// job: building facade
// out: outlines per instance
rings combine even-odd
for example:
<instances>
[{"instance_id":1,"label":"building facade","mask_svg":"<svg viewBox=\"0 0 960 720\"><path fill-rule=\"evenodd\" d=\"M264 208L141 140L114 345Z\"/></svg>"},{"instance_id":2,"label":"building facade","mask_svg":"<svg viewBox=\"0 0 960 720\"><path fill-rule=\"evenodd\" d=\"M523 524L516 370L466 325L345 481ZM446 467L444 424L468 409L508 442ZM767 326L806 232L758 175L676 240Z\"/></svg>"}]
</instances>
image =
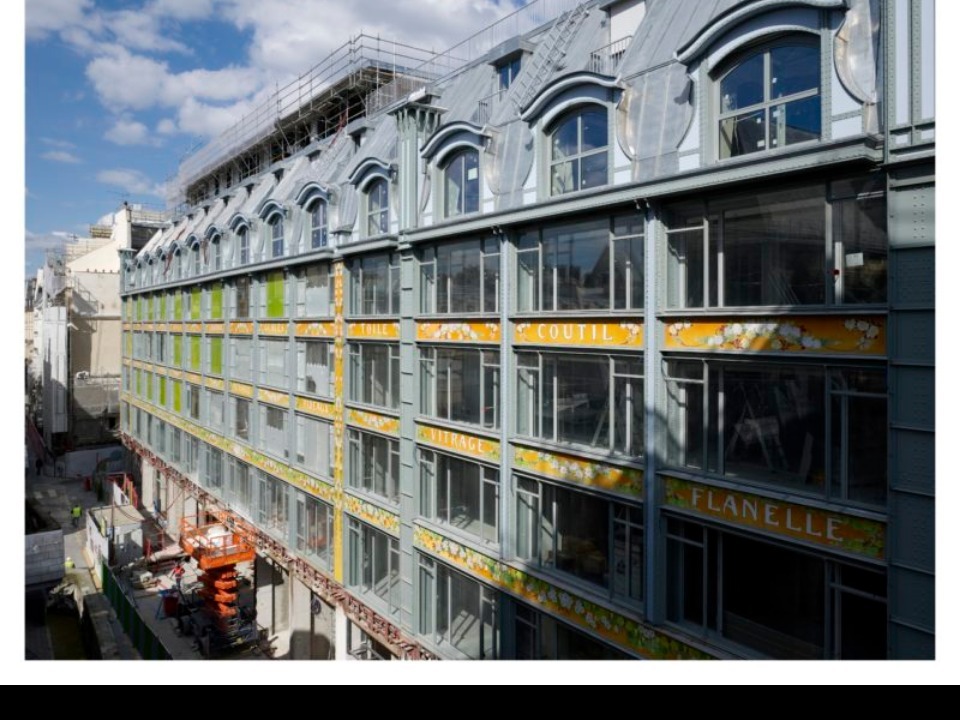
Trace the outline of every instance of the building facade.
<instances>
[{"instance_id":1,"label":"building facade","mask_svg":"<svg viewBox=\"0 0 960 720\"><path fill-rule=\"evenodd\" d=\"M143 458L143 494L172 530L183 514L214 514L256 538L259 623L288 637L292 657L587 658L933 658L934 28L933 0L649 0L531 3L508 26L539 25L506 40L502 22L449 52L462 60L453 71L427 73L445 60L365 80L360 111L313 100L281 130L207 154L181 172L177 219L142 250L124 257L122 427L125 443Z\"/></svg>"}]
</instances>

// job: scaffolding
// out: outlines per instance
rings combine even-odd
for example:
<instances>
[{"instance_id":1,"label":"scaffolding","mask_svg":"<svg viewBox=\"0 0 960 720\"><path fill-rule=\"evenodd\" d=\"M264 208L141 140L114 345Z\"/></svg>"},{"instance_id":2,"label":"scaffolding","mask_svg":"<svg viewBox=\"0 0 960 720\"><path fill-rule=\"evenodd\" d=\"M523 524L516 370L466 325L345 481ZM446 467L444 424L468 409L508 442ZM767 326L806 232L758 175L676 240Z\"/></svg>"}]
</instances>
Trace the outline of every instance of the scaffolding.
<instances>
[{"instance_id":1,"label":"scaffolding","mask_svg":"<svg viewBox=\"0 0 960 720\"><path fill-rule=\"evenodd\" d=\"M584 0L534 0L440 54L409 45L363 34L350 39L305 73L277 90L225 132L205 145L199 144L187 151L176 174L167 179L167 210L175 219L193 206L311 144L328 139L356 118L375 115L417 92L452 79L510 39L530 33L581 4Z\"/></svg>"}]
</instances>

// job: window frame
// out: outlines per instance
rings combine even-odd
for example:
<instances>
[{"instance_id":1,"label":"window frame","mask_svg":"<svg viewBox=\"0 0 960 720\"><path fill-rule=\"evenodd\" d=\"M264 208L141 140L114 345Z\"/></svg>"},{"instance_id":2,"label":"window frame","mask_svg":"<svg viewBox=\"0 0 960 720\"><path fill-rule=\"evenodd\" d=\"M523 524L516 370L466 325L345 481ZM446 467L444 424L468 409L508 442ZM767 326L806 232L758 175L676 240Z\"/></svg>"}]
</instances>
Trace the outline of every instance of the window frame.
<instances>
[{"instance_id":1,"label":"window frame","mask_svg":"<svg viewBox=\"0 0 960 720\"><path fill-rule=\"evenodd\" d=\"M472 215L480 212L482 201L482 189L481 154L478 148L471 145L457 148L442 159L438 166L442 201L440 215L445 219L452 219ZM451 195L450 190L453 173L458 173L460 182L461 194L456 207L451 208ZM468 156L472 156L474 160L473 170L475 177L471 180L469 176L471 170L468 166ZM475 207L467 207L467 199L475 196ZM475 195L471 196L468 190L468 183L475 186ZM459 170L453 166L460 164Z\"/></svg>"},{"instance_id":2,"label":"window frame","mask_svg":"<svg viewBox=\"0 0 960 720\"><path fill-rule=\"evenodd\" d=\"M497 238L467 238L423 247L418 256L420 280L419 314L440 316L495 315L499 313L502 283L501 272L501 248ZM454 262L454 252L477 254L477 310L454 308L455 303L469 297L465 293L458 297L454 294L454 272L457 266Z\"/></svg>"},{"instance_id":3,"label":"window frame","mask_svg":"<svg viewBox=\"0 0 960 720\"><path fill-rule=\"evenodd\" d=\"M466 537L487 547L495 548L500 546L500 471L499 467L425 447L418 447L417 457L419 470L418 485L419 515L429 521L447 528L449 532ZM456 463L477 466L477 516L480 533L473 533L450 521L454 513L452 484L465 478L461 468L456 467ZM488 528L484 520L489 516L493 518L492 537L488 537ZM446 512L440 507L441 500L446 497ZM488 504L491 491L493 504L492 515ZM440 471L443 461L447 463L444 473Z\"/></svg>"},{"instance_id":4,"label":"window frame","mask_svg":"<svg viewBox=\"0 0 960 720\"><path fill-rule=\"evenodd\" d=\"M823 91L823 53L821 36L811 33L795 32L790 34L752 44L738 51L724 60L710 76L712 92L712 103L715 111L711 120L715 141L715 161L722 162L751 156L766 155L790 148L822 142L827 125L824 121L829 94ZM787 47L803 47L815 49L820 58L817 70L817 87L777 98L771 97L771 51ZM772 144L773 134L771 111L782 105L781 118L785 113L785 106L789 103L806 100L818 97L820 114L818 137L794 143ZM762 57L763 69L763 98L759 103L724 111L723 106L722 86L725 79L758 55ZM723 156L723 121L763 112L765 130L764 147L751 151Z\"/></svg>"},{"instance_id":5,"label":"window frame","mask_svg":"<svg viewBox=\"0 0 960 720\"><path fill-rule=\"evenodd\" d=\"M499 430L502 422L500 403L500 393L502 381L502 367L499 348L492 348L449 345L419 345L420 391L419 415L433 419L480 428L494 432ZM455 362L458 354L479 354L480 377L477 386L478 393L477 404L479 416L471 420L453 418L454 396L454 380L452 371L446 374L445 383L441 376L441 357L448 356L448 363ZM441 398L443 394L447 400L447 415L440 414ZM488 399L488 382L494 384ZM465 360L461 357L459 361L462 366ZM466 378L461 368L462 378Z\"/></svg>"},{"instance_id":6,"label":"window frame","mask_svg":"<svg viewBox=\"0 0 960 720\"><path fill-rule=\"evenodd\" d=\"M347 587L354 588L358 594L375 604L386 608L389 615L394 616L399 615L402 602L402 580L400 570L400 552L398 539L391 535L351 516L347 516L346 529L347 551L345 559L346 563ZM386 599L376 591L374 578L384 562L386 566ZM386 539L387 558L379 558L377 551L379 535Z\"/></svg>"},{"instance_id":7,"label":"window frame","mask_svg":"<svg viewBox=\"0 0 960 720\"><path fill-rule=\"evenodd\" d=\"M364 220L362 237L370 238L390 234L390 199L389 182L387 178L377 175L363 190L363 216Z\"/></svg>"},{"instance_id":8,"label":"window frame","mask_svg":"<svg viewBox=\"0 0 960 720\"><path fill-rule=\"evenodd\" d=\"M608 186L612 183L612 167L611 150L613 149L612 124L610 120L611 110L607 103L585 101L565 111L555 118L551 119L544 129L545 190L544 196L549 198L565 196ZM584 150L584 117L590 113L603 113L605 117L605 144L601 147ZM576 124L577 148L576 152L561 158L556 157L555 138L561 130L574 120ZM583 187L583 160L603 155L605 181L600 184ZM568 164L577 171L572 176L573 180L571 189L556 190L554 179L554 169Z\"/></svg>"},{"instance_id":9,"label":"window frame","mask_svg":"<svg viewBox=\"0 0 960 720\"><path fill-rule=\"evenodd\" d=\"M329 238L328 219L329 215L327 202L321 198L316 198L307 205L306 212L309 222L309 232L310 240L308 249L313 250L326 249L329 245ZM318 226L316 221L318 213L322 213L322 223Z\"/></svg>"}]
</instances>

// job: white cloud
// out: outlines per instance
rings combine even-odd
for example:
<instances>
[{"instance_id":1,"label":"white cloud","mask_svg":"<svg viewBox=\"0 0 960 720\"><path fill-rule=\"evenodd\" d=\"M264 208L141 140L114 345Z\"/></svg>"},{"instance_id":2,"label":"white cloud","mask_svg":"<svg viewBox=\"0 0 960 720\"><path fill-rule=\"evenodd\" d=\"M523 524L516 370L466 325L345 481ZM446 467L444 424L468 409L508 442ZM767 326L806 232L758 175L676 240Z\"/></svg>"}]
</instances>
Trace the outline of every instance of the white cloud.
<instances>
[{"instance_id":1,"label":"white cloud","mask_svg":"<svg viewBox=\"0 0 960 720\"><path fill-rule=\"evenodd\" d=\"M159 140L152 137L146 125L132 119L127 115L116 120L115 124L104 135L105 139L122 146L137 145L159 145Z\"/></svg>"},{"instance_id":2,"label":"white cloud","mask_svg":"<svg viewBox=\"0 0 960 720\"><path fill-rule=\"evenodd\" d=\"M41 138L41 142L49 146L62 149L72 149L77 148L75 144L68 141L46 137Z\"/></svg>"},{"instance_id":3,"label":"white cloud","mask_svg":"<svg viewBox=\"0 0 960 720\"><path fill-rule=\"evenodd\" d=\"M65 150L51 150L41 155L41 158L49 161L70 164L78 164L82 162L77 156Z\"/></svg>"},{"instance_id":4,"label":"white cloud","mask_svg":"<svg viewBox=\"0 0 960 720\"><path fill-rule=\"evenodd\" d=\"M257 90L261 83L258 72L247 68L228 67L220 70L199 69L177 73L171 72L167 63L131 53L123 48L116 48L109 54L96 58L87 66L86 73L103 104L116 112L127 110L143 110L153 107L179 107L191 99L221 102L244 98Z\"/></svg>"},{"instance_id":5,"label":"white cloud","mask_svg":"<svg viewBox=\"0 0 960 720\"><path fill-rule=\"evenodd\" d=\"M124 191L133 195L150 195L160 197L165 197L164 188L162 184L155 183L142 172L130 169L111 169L98 172L96 178L100 183L120 188Z\"/></svg>"},{"instance_id":6,"label":"white cloud","mask_svg":"<svg viewBox=\"0 0 960 720\"><path fill-rule=\"evenodd\" d=\"M40 251L58 249L62 247L66 239L70 238L72 234L61 231L56 231L48 233L35 233L26 228L25 233L25 247L26 251Z\"/></svg>"},{"instance_id":7,"label":"white cloud","mask_svg":"<svg viewBox=\"0 0 960 720\"><path fill-rule=\"evenodd\" d=\"M156 130L157 133L163 135L170 135L175 134L178 130L176 122L172 119L168 118L163 118L157 123Z\"/></svg>"},{"instance_id":8,"label":"white cloud","mask_svg":"<svg viewBox=\"0 0 960 720\"><path fill-rule=\"evenodd\" d=\"M153 15L181 20L195 20L207 18L214 12L214 0L156 0L144 9Z\"/></svg>"},{"instance_id":9,"label":"white cloud","mask_svg":"<svg viewBox=\"0 0 960 720\"><path fill-rule=\"evenodd\" d=\"M115 37L117 42L127 48L138 50L157 52L173 52L190 53L189 47L180 42L166 37L158 17L140 11L124 10L104 15L104 23L107 28Z\"/></svg>"},{"instance_id":10,"label":"white cloud","mask_svg":"<svg viewBox=\"0 0 960 720\"><path fill-rule=\"evenodd\" d=\"M27 39L32 40L43 39L53 32L58 32L80 24L85 20L86 11L92 8L93 4L92 0L29 0L26 4L25 22Z\"/></svg>"}]
</instances>

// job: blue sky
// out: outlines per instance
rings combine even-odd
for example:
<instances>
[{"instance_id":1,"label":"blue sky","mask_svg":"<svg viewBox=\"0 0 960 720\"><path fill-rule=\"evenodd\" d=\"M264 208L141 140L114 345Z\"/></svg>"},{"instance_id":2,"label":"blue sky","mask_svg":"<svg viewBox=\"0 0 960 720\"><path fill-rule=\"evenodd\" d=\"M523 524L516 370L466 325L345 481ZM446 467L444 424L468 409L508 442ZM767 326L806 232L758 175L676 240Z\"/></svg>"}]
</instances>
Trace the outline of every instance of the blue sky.
<instances>
[{"instance_id":1,"label":"blue sky","mask_svg":"<svg viewBox=\"0 0 960 720\"><path fill-rule=\"evenodd\" d=\"M184 151L219 134L273 91L320 61L326 54L360 32L439 51L446 49L515 9L510 0L251 0L142 0L127 2L100 0L26 0L25 250L27 275L41 264L44 250L57 246L69 235L87 236L89 226L125 201L164 205L163 181L175 172Z\"/></svg>"}]
</instances>

